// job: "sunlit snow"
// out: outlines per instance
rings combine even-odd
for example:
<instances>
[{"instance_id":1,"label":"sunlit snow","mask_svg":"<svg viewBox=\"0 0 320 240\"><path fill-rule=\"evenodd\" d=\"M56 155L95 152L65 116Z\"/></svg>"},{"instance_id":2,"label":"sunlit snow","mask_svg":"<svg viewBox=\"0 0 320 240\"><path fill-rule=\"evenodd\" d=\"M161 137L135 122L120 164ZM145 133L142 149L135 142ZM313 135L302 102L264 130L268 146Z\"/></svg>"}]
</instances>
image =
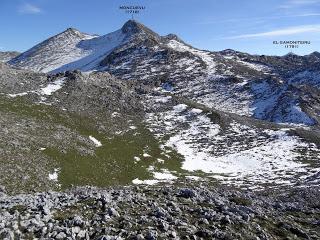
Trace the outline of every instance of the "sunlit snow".
<instances>
[{"instance_id":1,"label":"sunlit snow","mask_svg":"<svg viewBox=\"0 0 320 240\"><path fill-rule=\"evenodd\" d=\"M58 169L54 169L54 172L53 173L49 173L49 177L48 175L49 180L56 181L58 180L58 172L59 170Z\"/></svg>"},{"instance_id":2,"label":"sunlit snow","mask_svg":"<svg viewBox=\"0 0 320 240\"><path fill-rule=\"evenodd\" d=\"M89 139L94 143L96 147L101 147L102 145L102 143L98 140L92 136L89 136Z\"/></svg>"},{"instance_id":3,"label":"sunlit snow","mask_svg":"<svg viewBox=\"0 0 320 240\"><path fill-rule=\"evenodd\" d=\"M253 183L265 183L288 184L297 180L296 176L305 175L307 176L315 173L309 163L299 161L302 158L299 152L303 151L305 156L314 160L313 156L314 152L320 153L318 148L309 144L299 137L288 134L289 129L284 127L278 130L266 130L260 129L235 122L230 122L227 128L222 129L220 125L215 123L200 109L191 108L184 104L175 105L173 101L164 102L156 100L164 97L162 96L153 97L149 99L148 105L152 103L158 106L165 103L167 106L164 110L152 112L147 115L147 124L150 130L163 144L161 149L170 148L176 150L179 154L183 156L182 169L194 173L200 171L210 176L223 181L236 184ZM171 104L173 110L167 108Z\"/></svg>"}]
</instances>

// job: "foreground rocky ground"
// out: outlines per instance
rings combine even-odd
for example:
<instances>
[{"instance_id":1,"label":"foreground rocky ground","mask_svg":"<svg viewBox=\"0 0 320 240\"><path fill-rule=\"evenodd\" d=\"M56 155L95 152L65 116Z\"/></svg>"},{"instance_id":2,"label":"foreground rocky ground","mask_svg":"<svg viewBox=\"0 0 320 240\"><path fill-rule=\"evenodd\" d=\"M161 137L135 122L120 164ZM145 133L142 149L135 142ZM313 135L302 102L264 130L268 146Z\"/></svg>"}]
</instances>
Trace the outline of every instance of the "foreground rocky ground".
<instances>
[{"instance_id":1,"label":"foreground rocky ground","mask_svg":"<svg viewBox=\"0 0 320 240\"><path fill-rule=\"evenodd\" d=\"M148 186L112 188L107 189L87 188L79 188L63 192L52 192L24 195L8 196L3 192L0 198L0 239L6 239L146 239L320 239L320 194L319 187L272 190L266 190L262 192L255 192L235 189L219 186L209 186L205 183L200 182L195 185L190 183L162 186Z\"/></svg>"}]
</instances>

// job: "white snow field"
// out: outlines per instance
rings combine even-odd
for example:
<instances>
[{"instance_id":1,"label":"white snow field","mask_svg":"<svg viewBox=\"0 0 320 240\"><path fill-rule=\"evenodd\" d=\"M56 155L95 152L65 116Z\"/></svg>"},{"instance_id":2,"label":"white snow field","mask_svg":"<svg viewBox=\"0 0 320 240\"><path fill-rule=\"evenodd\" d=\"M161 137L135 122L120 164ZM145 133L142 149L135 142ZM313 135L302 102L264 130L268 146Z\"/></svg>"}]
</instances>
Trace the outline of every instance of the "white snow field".
<instances>
[{"instance_id":1,"label":"white snow field","mask_svg":"<svg viewBox=\"0 0 320 240\"><path fill-rule=\"evenodd\" d=\"M245 186L254 186L254 183L265 184L292 184L317 172L319 168L313 168L310 164L303 161L303 157L311 159L316 162L320 160L320 150L313 144L308 143L296 136L292 136L288 134L288 129L285 125L283 129L275 130L267 130L241 124L235 122L231 122L227 129L222 129L220 125L212 122L208 114L199 109L192 108L184 104L172 105L171 110L164 104L170 104L170 101L164 102L158 99L163 99L165 96L150 96L148 104L160 109L158 111L149 113L146 121L150 130L165 146L173 149L183 156L182 169L190 172L193 176L200 171L211 177L227 183ZM302 156L300 151L304 151Z\"/></svg>"}]
</instances>

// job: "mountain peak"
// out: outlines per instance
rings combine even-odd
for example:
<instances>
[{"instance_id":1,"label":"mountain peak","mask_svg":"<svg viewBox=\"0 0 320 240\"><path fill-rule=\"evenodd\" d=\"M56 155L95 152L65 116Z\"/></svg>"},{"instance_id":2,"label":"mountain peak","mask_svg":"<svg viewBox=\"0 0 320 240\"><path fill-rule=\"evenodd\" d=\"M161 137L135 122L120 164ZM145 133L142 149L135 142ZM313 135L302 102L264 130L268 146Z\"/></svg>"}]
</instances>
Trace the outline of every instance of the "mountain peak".
<instances>
[{"instance_id":1,"label":"mountain peak","mask_svg":"<svg viewBox=\"0 0 320 240\"><path fill-rule=\"evenodd\" d=\"M312 56L315 56L319 58L320 58L320 52L316 51L315 51L310 54L308 55Z\"/></svg>"},{"instance_id":2,"label":"mountain peak","mask_svg":"<svg viewBox=\"0 0 320 240\"><path fill-rule=\"evenodd\" d=\"M78 32L80 31L75 28L70 27L65 30L66 31Z\"/></svg>"},{"instance_id":3,"label":"mountain peak","mask_svg":"<svg viewBox=\"0 0 320 240\"><path fill-rule=\"evenodd\" d=\"M140 23L135 20L129 20L122 26L121 30L123 33L130 36L131 35L140 34L144 34L158 38L160 37L159 35L144 25Z\"/></svg>"},{"instance_id":4,"label":"mountain peak","mask_svg":"<svg viewBox=\"0 0 320 240\"><path fill-rule=\"evenodd\" d=\"M68 34L81 35L82 33L78 30L74 28L70 27L68 28L64 31L61 33L63 34L67 33Z\"/></svg>"},{"instance_id":5,"label":"mountain peak","mask_svg":"<svg viewBox=\"0 0 320 240\"><path fill-rule=\"evenodd\" d=\"M136 33L143 30L145 28L147 28L145 26L141 24L134 20L129 20L122 26L121 30L125 33Z\"/></svg>"},{"instance_id":6,"label":"mountain peak","mask_svg":"<svg viewBox=\"0 0 320 240\"><path fill-rule=\"evenodd\" d=\"M169 40L183 41L175 34L169 33L171 34L166 35L165 38Z\"/></svg>"},{"instance_id":7,"label":"mountain peak","mask_svg":"<svg viewBox=\"0 0 320 240\"><path fill-rule=\"evenodd\" d=\"M62 32L50 38L50 39L54 39L62 37L63 38L81 39L88 39L99 36L97 35L93 35L85 33L82 32L75 28L70 27L68 28Z\"/></svg>"},{"instance_id":8,"label":"mountain peak","mask_svg":"<svg viewBox=\"0 0 320 240\"><path fill-rule=\"evenodd\" d=\"M80 38L90 38L98 36L99 35L93 35L85 33L82 32L75 28L70 27L68 28L62 32L54 36L55 37L64 36Z\"/></svg>"}]
</instances>

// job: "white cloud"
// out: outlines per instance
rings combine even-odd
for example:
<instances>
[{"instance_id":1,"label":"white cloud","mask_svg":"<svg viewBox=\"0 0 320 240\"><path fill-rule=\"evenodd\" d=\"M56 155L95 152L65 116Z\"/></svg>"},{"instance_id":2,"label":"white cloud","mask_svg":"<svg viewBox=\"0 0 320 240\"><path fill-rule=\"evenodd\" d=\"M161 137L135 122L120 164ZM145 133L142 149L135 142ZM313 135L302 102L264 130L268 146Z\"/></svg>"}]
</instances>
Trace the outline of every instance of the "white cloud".
<instances>
[{"instance_id":1,"label":"white cloud","mask_svg":"<svg viewBox=\"0 0 320 240\"><path fill-rule=\"evenodd\" d=\"M315 16L320 16L320 13L307 13L298 15L297 16L303 17L307 17L312 16L310 17Z\"/></svg>"},{"instance_id":2,"label":"white cloud","mask_svg":"<svg viewBox=\"0 0 320 240\"><path fill-rule=\"evenodd\" d=\"M320 13L314 13L310 12L312 13L306 13L287 15L280 15L261 17L235 18L222 19L205 21L201 22L197 22L196 24L205 25L209 24L222 23L229 23L247 21L261 21L277 19L289 18L304 17L311 17L320 16Z\"/></svg>"},{"instance_id":3,"label":"white cloud","mask_svg":"<svg viewBox=\"0 0 320 240\"><path fill-rule=\"evenodd\" d=\"M319 4L320 2L320 0L290 0L288 1L284 4L279 6L279 8L286 9L294 8L299 7L307 6L310 5Z\"/></svg>"},{"instance_id":4,"label":"white cloud","mask_svg":"<svg viewBox=\"0 0 320 240\"><path fill-rule=\"evenodd\" d=\"M20 5L18 9L19 13L28 14L37 14L42 13L42 9L32 4L28 3L22 3L24 4Z\"/></svg>"},{"instance_id":5,"label":"white cloud","mask_svg":"<svg viewBox=\"0 0 320 240\"><path fill-rule=\"evenodd\" d=\"M320 32L320 24L315 24L317 25L304 25L289 27L281 29L271 31L256 33L239 35L227 37L223 38L225 39L241 39L252 38L267 37L284 36L297 34L302 33L316 33Z\"/></svg>"}]
</instances>

